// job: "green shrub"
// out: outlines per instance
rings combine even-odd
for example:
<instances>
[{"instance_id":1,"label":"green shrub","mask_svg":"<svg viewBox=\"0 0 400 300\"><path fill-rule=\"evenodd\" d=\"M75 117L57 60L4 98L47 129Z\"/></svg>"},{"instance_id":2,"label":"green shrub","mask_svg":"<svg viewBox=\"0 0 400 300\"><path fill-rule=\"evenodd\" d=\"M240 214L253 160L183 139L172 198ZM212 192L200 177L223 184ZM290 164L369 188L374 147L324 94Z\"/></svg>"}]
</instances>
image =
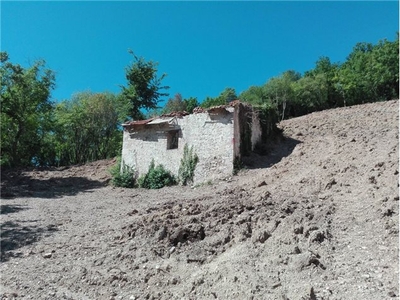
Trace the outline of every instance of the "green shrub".
<instances>
[{"instance_id":1,"label":"green shrub","mask_svg":"<svg viewBox=\"0 0 400 300\"><path fill-rule=\"evenodd\" d=\"M122 164L120 157L117 161L116 165L115 165L109 170L112 176L112 180L111 181L114 186L119 187L129 188L133 188L135 184L135 173L133 169L125 165L122 161Z\"/></svg>"},{"instance_id":2,"label":"green shrub","mask_svg":"<svg viewBox=\"0 0 400 300\"><path fill-rule=\"evenodd\" d=\"M187 144L185 144L183 157L181 160L180 166L178 172L178 180L181 185L186 185L189 183L193 183L194 173L196 166L198 162L198 156L194 153L193 149L193 145L189 150L189 148Z\"/></svg>"},{"instance_id":3,"label":"green shrub","mask_svg":"<svg viewBox=\"0 0 400 300\"><path fill-rule=\"evenodd\" d=\"M176 182L175 178L171 173L171 172L165 169L163 165L161 165L155 166L154 160L153 160L150 165L147 174L143 175L138 179L138 183L139 187L143 188L152 189L157 189L161 188L165 186L170 186L175 184Z\"/></svg>"}]
</instances>

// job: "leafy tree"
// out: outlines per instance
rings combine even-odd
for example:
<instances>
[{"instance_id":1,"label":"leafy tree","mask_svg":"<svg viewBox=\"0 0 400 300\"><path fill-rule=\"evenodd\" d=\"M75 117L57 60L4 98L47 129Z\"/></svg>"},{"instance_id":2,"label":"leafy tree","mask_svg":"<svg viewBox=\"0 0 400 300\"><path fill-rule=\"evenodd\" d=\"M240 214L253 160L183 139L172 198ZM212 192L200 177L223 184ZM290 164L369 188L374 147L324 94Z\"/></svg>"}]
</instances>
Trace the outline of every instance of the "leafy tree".
<instances>
[{"instance_id":1,"label":"leafy tree","mask_svg":"<svg viewBox=\"0 0 400 300\"><path fill-rule=\"evenodd\" d=\"M208 97L201 103L201 107L206 108L212 107L214 106L225 105L232 101L237 99L237 97L235 89L231 88L228 87L223 90L218 97L214 98Z\"/></svg>"},{"instance_id":2,"label":"leafy tree","mask_svg":"<svg viewBox=\"0 0 400 300\"><path fill-rule=\"evenodd\" d=\"M269 101L268 100L265 90L264 86L250 86L248 90L244 91L239 95L239 99L245 102L255 105L261 105Z\"/></svg>"},{"instance_id":3,"label":"leafy tree","mask_svg":"<svg viewBox=\"0 0 400 300\"><path fill-rule=\"evenodd\" d=\"M210 97L206 97L206 99L202 102L200 106L203 108L209 108L214 106L225 105L227 104L225 100L221 98L218 97L214 98Z\"/></svg>"},{"instance_id":4,"label":"leafy tree","mask_svg":"<svg viewBox=\"0 0 400 300\"><path fill-rule=\"evenodd\" d=\"M294 93L293 83L294 83L302 77L299 73L291 70L285 72L281 75L277 77L271 78L265 85L265 90L266 96L275 107L282 120L285 118L286 111L290 111L293 105L295 96ZM288 116L291 114L289 112Z\"/></svg>"},{"instance_id":5,"label":"leafy tree","mask_svg":"<svg viewBox=\"0 0 400 300\"><path fill-rule=\"evenodd\" d=\"M293 116L299 116L308 113L328 108L328 85L327 80L325 74L318 74L315 76L309 76L301 78L293 84L294 95Z\"/></svg>"},{"instance_id":6,"label":"leafy tree","mask_svg":"<svg viewBox=\"0 0 400 300\"><path fill-rule=\"evenodd\" d=\"M15 166L26 165L31 165L41 154L42 149L46 146L44 137L50 129L51 114L53 105L50 99L50 93L55 85L55 77L54 72L45 67L45 61L41 60L37 61L30 67L24 68L18 64L10 63L7 52L1 52L0 57L1 64L0 68L1 82L0 87L1 121L1 165Z\"/></svg>"},{"instance_id":7,"label":"leafy tree","mask_svg":"<svg viewBox=\"0 0 400 300\"><path fill-rule=\"evenodd\" d=\"M182 94L177 93L174 97L175 98L169 98L169 99L164 107L162 111L162 113L166 114L168 113L177 112L186 111L186 104L181 95Z\"/></svg>"},{"instance_id":8,"label":"leafy tree","mask_svg":"<svg viewBox=\"0 0 400 300\"><path fill-rule=\"evenodd\" d=\"M108 158L116 156L120 151L122 143L122 136L121 132L118 128L120 123L117 109L118 105L117 96L109 93L100 93L82 92L73 96L72 100L59 103L56 107L55 112L57 123L55 129L55 133L57 156L57 163L61 165L80 164L95 160Z\"/></svg>"},{"instance_id":9,"label":"leafy tree","mask_svg":"<svg viewBox=\"0 0 400 300\"><path fill-rule=\"evenodd\" d=\"M184 99L184 101L186 105L186 111L190 113L192 113L195 108L199 106L199 104L197 100L197 98L193 97L191 97L187 99Z\"/></svg>"},{"instance_id":10,"label":"leafy tree","mask_svg":"<svg viewBox=\"0 0 400 300\"><path fill-rule=\"evenodd\" d=\"M304 77L308 77L315 78L319 75L323 75L325 78L325 87L327 91L327 97L328 97L327 101L329 107L336 107L343 103L343 100L341 95L335 86L336 82L335 77L340 67L340 63L332 63L328 57L320 57L316 64L315 68L309 71L305 72Z\"/></svg>"},{"instance_id":11,"label":"leafy tree","mask_svg":"<svg viewBox=\"0 0 400 300\"><path fill-rule=\"evenodd\" d=\"M185 111L189 113L193 112L194 108L198 107L199 105L196 98L190 97L192 98L184 99L182 98L181 94L177 93L174 97L169 99L166 104L162 111L162 114L166 114L174 112L180 112Z\"/></svg>"},{"instance_id":12,"label":"leafy tree","mask_svg":"<svg viewBox=\"0 0 400 300\"><path fill-rule=\"evenodd\" d=\"M399 97L399 40L397 34L397 39L393 42L382 40L376 45L368 43L358 43L337 72L335 80L337 89L342 95L344 99L344 105L349 105L375 101L392 99Z\"/></svg>"},{"instance_id":13,"label":"leafy tree","mask_svg":"<svg viewBox=\"0 0 400 300\"><path fill-rule=\"evenodd\" d=\"M373 48L373 45L369 43L358 43L353 49L352 53L348 57L346 61L338 71L335 79L336 81L336 87L343 97L343 104L346 106L365 102L369 99L373 98L373 92L372 94L373 87L369 86L368 80L369 74L366 73L368 61L371 57L371 53Z\"/></svg>"},{"instance_id":14,"label":"leafy tree","mask_svg":"<svg viewBox=\"0 0 400 300\"><path fill-rule=\"evenodd\" d=\"M229 87L224 89L219 96L219 98L221 98L225 100L228 103L237 99L237 97L235 89Z\"/></svg>"},{"instance_id":15,"label":"leafy tree","mask_svg":"<svg viewBox=\"0 0 400 300\"><path fill-rule=\"evenodd\" d=\"M169 87L160 85L166 74L164 74L160 77L157 77L157 66L158 64L152 61L145 61L143 57L138 57L131 52L135 60L132 65L126 69L126 78L128 82L127 87L122 87L122 95L130 105L130 116L134 119L143 119L142 109L149 110L157 108L157 105L161 97L168 96L168 93L163 93L162 89L168 89Z\"/></svg>"},{"instance_id":16,"label":"leafy tree","mask_svg":"<svg viewBox=\"0 0 400 300\"><path fill-rule=\"evenodd\" d=\"M370 77L369 80L374 89L374 92L376 96L376 100L385 100L397 98L399 97L399 37L397 34L397 38L393 43L385 39L380 41L372 50L371 57L367 66L367 73Z\"/></svg>"}]
</instances>

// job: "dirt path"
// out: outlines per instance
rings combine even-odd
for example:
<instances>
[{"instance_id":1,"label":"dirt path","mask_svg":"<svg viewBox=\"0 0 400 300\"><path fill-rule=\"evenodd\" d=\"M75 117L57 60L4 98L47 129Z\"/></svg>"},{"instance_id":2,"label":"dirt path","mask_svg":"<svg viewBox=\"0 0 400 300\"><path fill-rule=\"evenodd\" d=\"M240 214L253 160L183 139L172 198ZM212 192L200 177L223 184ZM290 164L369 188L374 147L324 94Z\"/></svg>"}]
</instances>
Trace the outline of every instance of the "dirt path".
<instances>
[{"instance_id":1,"label":"dirt path","mask_svg":"<svg viewBox=\"0 0 400 300\"><path fill-rule=\"evenodd\" d=\"M199 187L172 187L159 190L121 189L106 186L109 179L107 169L114 161L106 161L68 168L37 171L15 171L2 177L1 227L2 257L0 266L2 299L292 299L393 299L399 296L399 277L398 108L398 100L314 113L280 123L286 138L275 146L268 156L254 156L248 159L249 168L226 180Z\"/></svg>"}]
</instances>

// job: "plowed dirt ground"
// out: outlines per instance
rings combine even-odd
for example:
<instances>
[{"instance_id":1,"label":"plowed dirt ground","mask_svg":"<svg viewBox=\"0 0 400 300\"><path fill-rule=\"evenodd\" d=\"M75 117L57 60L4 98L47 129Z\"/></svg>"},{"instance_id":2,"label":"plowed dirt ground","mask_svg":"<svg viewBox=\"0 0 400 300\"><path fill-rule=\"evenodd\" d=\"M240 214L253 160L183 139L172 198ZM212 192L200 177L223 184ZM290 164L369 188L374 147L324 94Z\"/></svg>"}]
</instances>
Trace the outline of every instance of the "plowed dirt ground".
<instances>
[{"instance_id":1,"label":"plowed dirt ground","mask_svg":"<svg viewBox=\"0 0 400 300\"><path fill-rule=\"evenodd\" d=\"M266 156L254 155L246 160L247 167L231 178L198 187L172 187L155 190L113 188L108 184L110 177L107 169L116 162L112 160L95 162L84 166L36 170L15 170L2 173L1 230L1 299L301 299L394 299L399 297L399 177L398 117L399 105L398 100L324 111L281 122L284 138L275 142Z\"/></svg>"}]
</instances>

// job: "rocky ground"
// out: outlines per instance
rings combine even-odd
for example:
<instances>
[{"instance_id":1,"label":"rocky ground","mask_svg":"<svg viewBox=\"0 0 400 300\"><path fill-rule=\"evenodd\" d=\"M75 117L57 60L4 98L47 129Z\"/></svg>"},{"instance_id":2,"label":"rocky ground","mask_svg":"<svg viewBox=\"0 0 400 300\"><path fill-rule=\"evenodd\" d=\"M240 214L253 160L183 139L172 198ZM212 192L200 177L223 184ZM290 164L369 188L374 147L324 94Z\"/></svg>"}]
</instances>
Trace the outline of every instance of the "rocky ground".
<instances>
[{"instance_id":1,"label":"rocky ground","mask_svg":"<svg viewBox=\"0 0 400 300\"><path fill-rule=\"evenodd\" d=\"M246 158L247 167L236 176L208 185L193 187L172 187L155 190L113 188L107 184L110 178L107 170L115 161L102 161L83 166L55 169L9 171L2 173L1 229L1 299L327 299L394 299L399 297L399 216L398 163L399 101L389 101L315 113L279 123L286 138L274 143L268 155Z\"/></svg>"}]
</instances>

